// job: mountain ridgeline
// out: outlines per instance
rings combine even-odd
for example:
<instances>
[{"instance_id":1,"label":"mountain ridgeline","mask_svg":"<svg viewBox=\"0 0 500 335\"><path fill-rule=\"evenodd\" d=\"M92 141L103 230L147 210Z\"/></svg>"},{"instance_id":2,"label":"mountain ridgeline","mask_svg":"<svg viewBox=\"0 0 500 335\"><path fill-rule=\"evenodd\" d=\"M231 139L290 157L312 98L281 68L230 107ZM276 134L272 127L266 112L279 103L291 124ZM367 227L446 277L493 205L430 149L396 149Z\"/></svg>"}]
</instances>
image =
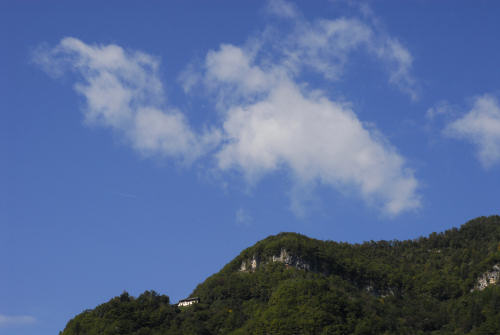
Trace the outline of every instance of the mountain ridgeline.
<instances>
[{"instance_id":1,"label":"mountain ridgeline","mask_svg":"<svg viewBox=\"0 0 500 335\"><path fill-rule=\"evenodd\" d=\"M135 299L125 293L91 310L87 310L69 321L61 335L101 335L122 334L147 335L163 334L416 334L500 334L500 265L500 216L476 218L460 227L412 240L402 241L373 241L355 244L316 240L296 233L282 233L265 239L245 250L221 270L198 285L191 295L200 299L198 303L184 308L172 304L167 296L148 290Z\"/></svg>"}]
</instances>

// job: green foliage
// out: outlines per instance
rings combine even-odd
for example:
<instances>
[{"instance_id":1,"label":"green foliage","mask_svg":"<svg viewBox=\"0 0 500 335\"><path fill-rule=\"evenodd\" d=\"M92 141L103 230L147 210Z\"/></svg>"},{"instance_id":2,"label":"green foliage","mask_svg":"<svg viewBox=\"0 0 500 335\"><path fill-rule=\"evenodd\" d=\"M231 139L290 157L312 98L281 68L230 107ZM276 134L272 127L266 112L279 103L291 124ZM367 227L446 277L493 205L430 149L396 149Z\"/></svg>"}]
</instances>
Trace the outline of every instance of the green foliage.
<instances>
[{"instance_id":1,"label":"green foliage","mask_svg":"<svg viewBox=\"0 0 500 335\"><path fill-rule=\"evenodd\" d=\"M164 295L159 295L153 291L146 291L137 298L130 297L127 292L122 293L119 297L115 297L108 302L97 307L93 310L89 310L85 311L70 321L66 327L62 334L89 335L103 335L126 334L142 335L145 334L162 334L162 330L168 329L177 312L175 308L171 305L168 297ZM150 331L155 328L155 332Z\"/></svg>"},{"instance_id":2,"label":"green foliage","mask_svg":"<svg viewBox=\"0 0 500 335\"><path fill-rule=\"evenodd\" d=\"M182 308L170 304L168 297L147 291L136 299L125 293L91 310L84 311L68 323L61 335L162 334L347 334L500 334L500 286L491 286L483 291L472 291L478 276L500 262L500 216L478 218L467 223L460 228L432 234L428 237L405 241L372 241L354 245L313 239L294 233L282 233L265 239L245 250L218 273L210 277L195 289L192 296L200 297L200 304ZM271 262L272 256L279 256L282 249L309 265L310 271L301 270L278 262ZM241 263L252 259L260 261L259 267L253 272L239 272Z\"/></svg>"}]
</instances>

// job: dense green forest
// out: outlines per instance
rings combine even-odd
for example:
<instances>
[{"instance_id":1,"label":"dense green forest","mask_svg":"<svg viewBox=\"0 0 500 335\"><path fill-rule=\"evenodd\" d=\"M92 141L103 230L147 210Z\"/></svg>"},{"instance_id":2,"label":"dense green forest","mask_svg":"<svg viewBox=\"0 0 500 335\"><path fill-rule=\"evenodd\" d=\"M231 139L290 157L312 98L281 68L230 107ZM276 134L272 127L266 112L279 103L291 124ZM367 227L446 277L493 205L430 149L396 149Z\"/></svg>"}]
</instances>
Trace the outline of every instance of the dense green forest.
<instances>
[{"instance_id":1,"label":"dense green forest","mask_svg":"<svg viewBox=\"0 0 500 335\"><path fill-rule=\"evenodd\" d=\"M91 310L87 310L71 319L60 335L161 334L412 334L500 334L500 285L491 284L482 290L477 289L478 278L500 263L500 216L476 218L460 227L412 240L402 241L372 241L359 244L352 244L318 240L294 233L283 233L266 238L243 252L220 271L199 284L190 296L200 297L200 303L187 307L178 307L170 302L169 297L150 290L135 298L125 293ZM284 251L289 258L285 260L275 261ZM240 270L245 263L245 271Z\"/></svg>"}]
</instances>

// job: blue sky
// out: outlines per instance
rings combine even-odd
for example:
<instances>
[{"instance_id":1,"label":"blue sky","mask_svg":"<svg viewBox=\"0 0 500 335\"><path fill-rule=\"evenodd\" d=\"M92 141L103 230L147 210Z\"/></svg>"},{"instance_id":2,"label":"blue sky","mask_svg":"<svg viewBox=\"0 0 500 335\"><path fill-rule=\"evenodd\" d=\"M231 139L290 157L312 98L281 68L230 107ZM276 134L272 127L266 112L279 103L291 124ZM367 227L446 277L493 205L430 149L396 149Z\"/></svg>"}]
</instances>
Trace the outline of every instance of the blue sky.
<instances>
[{"instance_id":1,"label":"blue sky","mask_svg":"<svg viewBox=\"0 0 500 335\"><path fill-rule=\"evenodd\" d=\"M370 1L360 5L345 1L290 2L278 1L236 1L108 2L37 2L5 1L0 4L1 71L0 156L0 335L56 334L72 316L126 291L136 295L149 288L170 296L174 302L187 296L196 286L247 247L268 235L290 230L321 239L355 242L412 238L458 226L477 216L498 214L498 191L500 184L500 5L495 2Z\"/></svg>"}]
</instances>

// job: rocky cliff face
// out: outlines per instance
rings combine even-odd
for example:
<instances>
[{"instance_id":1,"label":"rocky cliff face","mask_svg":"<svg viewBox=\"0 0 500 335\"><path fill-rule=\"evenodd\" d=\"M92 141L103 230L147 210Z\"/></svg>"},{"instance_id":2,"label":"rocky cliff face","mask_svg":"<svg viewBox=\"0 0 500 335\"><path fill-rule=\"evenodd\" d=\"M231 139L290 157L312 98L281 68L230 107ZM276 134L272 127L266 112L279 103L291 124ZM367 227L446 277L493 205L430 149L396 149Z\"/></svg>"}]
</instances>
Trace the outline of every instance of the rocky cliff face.
<instances>
[{"instance_id":1,"label":"rocky cliff face","mask_svg":"<svg viewBox=\"0 0 500 335\"><path fill-rule=\"evenodd\" d=\"M251 259L243 261L240 267L240 271L245 272L252 272L256 270L260 265L261 263L259 259L258 259L256 255L254 255Z\"/></svg>"},{"instance_id":2,"label":"rocky cliff face","mask_svg":"<svg viewBox=\"0 0 500 335\"><path fill-rule=\"evenodd\" d=\"M311 266L301 258L290 253L286 249L282 248L279 255L274 255L270 258L265 260L261 260L255 255L250 259L243 261L240 267L240 271L247 272L252 272L256 270L260 265L272 262L279 262L284 264L288 267L294 267L298 269L303 270L309 271L311 268Z\"/></svg>"},{"instance_id":3,"label":"rocky cliff face","mask_svg":"<svg viewBox=\"0 0 500 335\"><path fill-rule=\"evenodd\" d=\"M491 285L495 285L500 282L500 263L494 265L491 270L484 273L479 277L478 277L476 285L472 291L477 290L481 291L485 289L487 287Z\"/></svg>"},{"instance_id":4,"label":"rocky cliff face","mask_svg":"<svg viewBox=\"0 0 500 335\"><path fill-rule=\"evenodd\" d=\"M293 255L288 252L287 251L287 250L282 248L279 256L273 256L272 258L272 262L280 262L288 266L294 267L298 269L305 270L309 271L311 268L311 266L301 258Z\"/></svg>"}]
</instances>

